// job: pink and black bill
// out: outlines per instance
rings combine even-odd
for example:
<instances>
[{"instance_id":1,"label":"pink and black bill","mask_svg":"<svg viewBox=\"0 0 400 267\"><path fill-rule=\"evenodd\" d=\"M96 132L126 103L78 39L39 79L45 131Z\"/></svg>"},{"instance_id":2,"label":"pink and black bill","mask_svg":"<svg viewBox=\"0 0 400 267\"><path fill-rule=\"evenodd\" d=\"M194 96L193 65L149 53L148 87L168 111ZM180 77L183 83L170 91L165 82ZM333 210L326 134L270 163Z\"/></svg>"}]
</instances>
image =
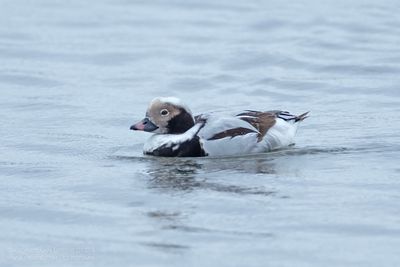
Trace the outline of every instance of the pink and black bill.
<instances>
[{"instance_id":1,"label":"pink and black bill","mask_svg":"<svg viewBox=\"0 0 400 267\"><path fill-rule=\"evenodd\" d=\"M135 124L130 127L130 130L137 130L141 131L152 132L159 128L152 122L147 118L145 118L139 122Z\"/></svg>"}]
</instances>

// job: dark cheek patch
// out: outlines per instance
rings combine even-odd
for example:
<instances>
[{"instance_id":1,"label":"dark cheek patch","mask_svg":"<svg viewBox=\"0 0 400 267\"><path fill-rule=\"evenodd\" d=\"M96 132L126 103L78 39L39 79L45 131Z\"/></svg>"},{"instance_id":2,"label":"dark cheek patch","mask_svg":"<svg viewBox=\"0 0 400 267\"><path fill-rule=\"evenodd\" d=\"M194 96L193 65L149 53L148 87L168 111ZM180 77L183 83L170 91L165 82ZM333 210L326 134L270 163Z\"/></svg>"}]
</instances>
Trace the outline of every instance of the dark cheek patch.
<instances>
[{"instance_id":1,"label":"dark cheek patch","mask_svg":"<svg viewBox=\"0 0 400 267\"><path fill-rule=\"evenodd\" d=\"M174 117L170 120L167 127L169 131L168 132L168 133L173 134L180 134L185 132L194 126L194 121L192 116L183 109L180 109L180 113Z\"/></svg>"}]
</instances>

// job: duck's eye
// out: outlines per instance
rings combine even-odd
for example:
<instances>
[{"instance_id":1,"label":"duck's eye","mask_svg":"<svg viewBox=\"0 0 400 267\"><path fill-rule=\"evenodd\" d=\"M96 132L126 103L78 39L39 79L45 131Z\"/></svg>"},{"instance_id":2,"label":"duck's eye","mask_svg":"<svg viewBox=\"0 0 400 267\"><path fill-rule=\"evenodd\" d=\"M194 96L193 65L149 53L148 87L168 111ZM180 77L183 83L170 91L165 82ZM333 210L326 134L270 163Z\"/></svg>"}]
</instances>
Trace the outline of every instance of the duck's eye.
<instances>
[{"instance_id":1,"label":"duck's eye","mask_svg":"<svg viewBox=\"0 0 400 267\"><path fill-rule=\"evenodd\" d=\"M169 113L170 112L166 109L162 109L160 112L161 115L163 116L167 116Z\"/></svg>"}]
</instances>

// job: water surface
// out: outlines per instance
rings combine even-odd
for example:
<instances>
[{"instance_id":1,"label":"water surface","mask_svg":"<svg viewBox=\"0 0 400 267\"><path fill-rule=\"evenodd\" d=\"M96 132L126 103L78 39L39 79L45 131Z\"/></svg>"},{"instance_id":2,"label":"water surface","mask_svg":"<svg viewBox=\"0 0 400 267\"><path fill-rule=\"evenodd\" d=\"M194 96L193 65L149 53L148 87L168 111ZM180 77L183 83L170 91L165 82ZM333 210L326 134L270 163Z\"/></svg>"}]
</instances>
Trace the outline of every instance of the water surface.
<instances>
[{"instance_id":1,"label":"water surface","mask_svg":"<svg viewBox=\"0 0 400 267\"><path fill-rule=\"evenodd\" d=\"M400 75L400 4L396 1L322 1L310 0L293 3L282 1L133 1L121 0L79 1L2 1L0 12L0 137L0 266L369 266L396 266L400 264L398 249L400 245L400 166ZM172 159L143 157L141 151L148 134L129 131L129 126L143 116L148 103L155 96L174 95L184 99L195 113L212 110L269 109L285 109L297 114L310 110L312 115L300 126L295 146L287 150L253 156L212 159Z\"/></svg>"}]
</instances>

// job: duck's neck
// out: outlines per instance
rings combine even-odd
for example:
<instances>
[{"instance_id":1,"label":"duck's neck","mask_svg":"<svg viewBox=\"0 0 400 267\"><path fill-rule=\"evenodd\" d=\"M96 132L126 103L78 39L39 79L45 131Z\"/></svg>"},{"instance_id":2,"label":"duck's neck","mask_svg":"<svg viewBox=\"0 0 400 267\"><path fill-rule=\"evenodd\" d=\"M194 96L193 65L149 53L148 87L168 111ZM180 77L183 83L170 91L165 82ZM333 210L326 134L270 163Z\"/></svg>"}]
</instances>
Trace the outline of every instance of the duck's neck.
<instances>
[{"instance_id":1,"label":"duck's neck","mask_svg":"<svg viewBox=\"0 0 400 267\"><path fill-rule=\"evenodd\" d=\"M191 114L186 111L185 109L181 109L181 110L180 114L171 119L168 124L169 134L181 134L185 132L194 126L194 120Z\"/></svg>"}]
</instances>

